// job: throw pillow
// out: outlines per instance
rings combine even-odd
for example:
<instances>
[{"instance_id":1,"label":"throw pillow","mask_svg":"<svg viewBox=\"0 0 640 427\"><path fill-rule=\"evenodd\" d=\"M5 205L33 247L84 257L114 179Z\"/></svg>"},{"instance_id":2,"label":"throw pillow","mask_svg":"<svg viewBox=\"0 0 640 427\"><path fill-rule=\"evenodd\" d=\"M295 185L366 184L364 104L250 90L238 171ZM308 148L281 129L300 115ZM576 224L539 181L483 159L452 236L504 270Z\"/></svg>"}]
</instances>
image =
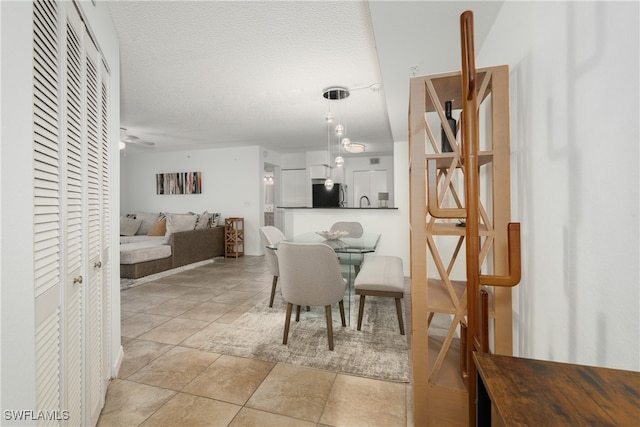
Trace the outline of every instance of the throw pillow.
<instances>
[{"instance_id":1,"label":"throw pillow","mask_svg":"<svg viewBox=\"0 0 640 427\"><path fill-rule=\"evenodd\" d=\"M164 236L166 233L166 218L163 218L155 223L151 228L147 234L149 236Z\"/></svg>"},{"instance_id":2,"label":"throw pillow","mask_svg":"<svg viewBox=\"0 0 640 427\"><path fill-rule=\"evenodd\" d=\"M142 220L129 218L125 216L120 218L120 236L131 236L135 235L138 230L141 226Z\"/></svg>"},{"instance_id":3,"label":"throw pillow","mask_svg":"<svg viewBox=\"0 0 640 427\"><path fill-rule=\"evenodd\" d=\"M198 218L195 227L195 229L202 229L209 228L211 219L211 215L205 210L202 214L198 215Z\"/></svg>"},{"instance_id":4,"label":"throw pillow","mask_svg":"<svg viewBox=\"0 0 640 427\"><path fill-rule=\"evenodd\" d=\"M210 227L215 227L219 225L219 221L221 216L221 213L214 213L213 212L211 220Z\"/></svg>"},{"instance_id":5,"label":"throw pillow","mask_svg":"<svg viewBox=\"0 0 640 427\"><path fill-rule=\"evenodd\" d=\"M142 223L137 233L139 235L147 235L151 228L159 219L159 212L138 212L136 215L136 219L142 220Z\"/></svg>"},{"instance_id":6,"label":"throw pillow","mask_svg":"<svg viewBox=\"0 0 640 427\"><path fill-rule=\"evenodd\" d=\"M171 234L177 232L193 230L195 226L198 216L189 214L166 214L166 226L165 241L168 242Z\"/></svg>"}]
</instances>

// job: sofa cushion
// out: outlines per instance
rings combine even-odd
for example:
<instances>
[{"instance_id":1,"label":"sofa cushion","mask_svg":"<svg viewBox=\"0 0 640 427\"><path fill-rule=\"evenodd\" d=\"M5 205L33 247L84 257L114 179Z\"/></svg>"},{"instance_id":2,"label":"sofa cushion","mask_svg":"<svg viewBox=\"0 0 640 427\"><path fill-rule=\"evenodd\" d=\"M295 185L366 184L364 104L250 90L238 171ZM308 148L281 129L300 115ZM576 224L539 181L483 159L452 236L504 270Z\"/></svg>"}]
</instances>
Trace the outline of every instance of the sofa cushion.
<instances>
[{"instance_id":1,"label":"sofa cushion","mask_svg":"<svg viewBox=\"0 0 640 427\"><path fill-rule=\"evenodd\" d=\"M159 245L165 244L164 236L159 236L137 235L132 236L120 236L120 243L121 245L129 243L133 243L144 242L151 243Z\"/></svg>"},{"instance_id":2,"label":"sofa cushion","mask_svg":"<svg viewBox=\"0 0 640 427\"><path fill-rule=\"evenodd\" d=\"M210 227L211 219L211 214L210 214L205 210L202 214L198 215L197 221L195 227L196 230L204 229Z\"/></svg>"},{"instance_id":3,"label":"sofa cushion","mask_svg":"<svg viewBox=\"0 0 640 427\"><path fill-rule=\"evenodd\" d=\"M120 245L120 264L135 264L147 261L166 258L170 257L172 253L172 249L170 245L160 244L142 241L143 242L128 243Z\"/></svg>"},{"instance_id":4,"label":"sofa cushion","mask_svg":"<svg viewBox=\"0 0 640 427\"><path fill-rule=\"evenodd\" d=\"M221 218L221 213L217 212L216 213L212 213L211 216L210 227L217 227L219 224L220 216Z\"/></svg>"},{"instance_id":5,"label":"sofa cushion","mask_svg":"<svg viewBox=\"0 0 640 427\"><path fill-rule=\"evenodd\" d=\"M170 237L172 233L177 233L177 232L194 230L198 216L199 215L187 214L167 214L166 217L167 218L166 225L165 242L168 242Z\"/></svg>"},{"instance_id":6,"label":"sofa cushion","mask_svg":"<svg viewBox=\"0 0 640 427\"><path fill-rule=\"evenodd\" d=\"M164 236L166 233L166 217L159 220L151 227L151 228L147 234L149 236Z\"/></svg>"},{"instance_id":7,"label":"sofa cushion","mask_svg":"<svg viewBox=\"0 0 640 427\"><path fill-rule=\"evenodd\" d=\"M137 212L136 215L136 219L142 220L142 223L137 233L139 235L146 235L150 230L155 223L160 219L158 212Z\"/></svg>"},{"instance_id":8,"label":"sofa cushion","mask_svg":"<svg viewBox=\"0 0 640 427\"><path fill-rule=\"evenodd\" d=\"M141 220L130 218L124 216L120 218L120 236L132 236L136 234L140 227L142 222Z\"/></svg>"}]
</instances>

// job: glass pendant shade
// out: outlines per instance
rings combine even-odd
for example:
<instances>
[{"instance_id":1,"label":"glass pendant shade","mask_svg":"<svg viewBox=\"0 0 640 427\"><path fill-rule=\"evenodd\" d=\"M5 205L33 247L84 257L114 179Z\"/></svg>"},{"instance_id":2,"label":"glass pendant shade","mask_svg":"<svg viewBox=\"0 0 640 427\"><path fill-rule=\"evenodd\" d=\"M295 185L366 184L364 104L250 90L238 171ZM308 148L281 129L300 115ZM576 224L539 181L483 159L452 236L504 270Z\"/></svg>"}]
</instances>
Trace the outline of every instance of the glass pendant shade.
<instances>
[{"instance_id":1,"label":"glass pendant shade","mask_svg":"<svg viewBox=\"0 0 640 427\"><path fill-rule=\"evenodd\" d=\"M335 129L336 135L338 136L342 136L344 133L344 126L342 124L338 124Z\"/></svg>"},{"instance_id":2,"label":"glass pendant shade","mask_svg":"<svg viewBox=\"0 0 640 427\"><path fill-rule=\"evenodd\" d=\"M327 190L331 190L333 188L334 184L333 180L329 178L327 178L324 184L324 185Z\"/></svg>"},{"instance_id":3,"label":"glass pendant shade","mask_svg":"<svg viewBox=\"0 0 640 427\"><path fill-rule=\"evenodd\" d=\"M351 142L349 138L343 138L341 142L341 143L343 146L347 146L351 144Z\"/></svg>"},{"instance_id":4,"label":"glass pendant shade","mask_svg":"<svg viewBox=\"0 0 640 427\"><path fill-rule=\"evenodd\" d=\"M344 164L344 158L341 156L337 156L335 159L335 163L337 167L342 167Z\"/></svg>"},{"instance_id":5,"label":"glass pendant shade","mask_svg":"<svg viewBox=\"0 0 640 427\"><path fill-rule=\"evenodd\" d=\"M329 123L333 122L334 117L333 116L331 112L327 112L329 113L326 113L325 118L326 122Z\"/></svg>"}]
</instances>

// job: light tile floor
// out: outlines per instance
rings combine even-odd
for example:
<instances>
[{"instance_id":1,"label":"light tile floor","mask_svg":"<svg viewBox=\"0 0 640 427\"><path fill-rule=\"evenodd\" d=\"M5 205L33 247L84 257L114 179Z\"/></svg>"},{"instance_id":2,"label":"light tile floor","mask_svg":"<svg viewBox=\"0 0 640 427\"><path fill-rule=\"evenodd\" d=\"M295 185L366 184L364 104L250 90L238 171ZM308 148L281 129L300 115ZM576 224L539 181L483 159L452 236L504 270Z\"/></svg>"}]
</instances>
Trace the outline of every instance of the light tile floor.
<instances>
[{"instance_id":1,"label":"light tile floor","mask_svg":"<svg viewBox=\"0 0 640 427\"><path fill-rule=\"evenodd\" d=\"M370 379L292 365L202 351L200 347L221 327L232 322L257 303L265 301L270 291L272 278L269 274L263 257L244 256L237 259L227 258L121 291L122 340L125 356L117 379L111 381L98 426L279 426L374 426L387 427L412 425L409 385Z\"/></svg>"}]
</instances>

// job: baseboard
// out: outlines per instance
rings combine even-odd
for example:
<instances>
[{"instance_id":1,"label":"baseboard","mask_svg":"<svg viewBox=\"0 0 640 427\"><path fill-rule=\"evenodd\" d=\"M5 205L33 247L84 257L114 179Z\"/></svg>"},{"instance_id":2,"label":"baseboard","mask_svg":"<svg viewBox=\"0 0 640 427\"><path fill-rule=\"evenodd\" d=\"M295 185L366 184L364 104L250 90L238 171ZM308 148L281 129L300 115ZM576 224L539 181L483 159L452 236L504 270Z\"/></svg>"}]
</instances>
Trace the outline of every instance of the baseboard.
<instances>
[{"instance_id":1,"label":"baseboard","mask_svg":"<svg viewBox=\"0 0 640 427\"><path fill-rule=\"evenodd\" d=\"M119 347L118 353L114 360L112 361L114 362L112 366L111 378L113 379L117 378L119 371L120 368L124 358L124 352L123 347L121 344Z\"/></svg>"}]
</instances>

